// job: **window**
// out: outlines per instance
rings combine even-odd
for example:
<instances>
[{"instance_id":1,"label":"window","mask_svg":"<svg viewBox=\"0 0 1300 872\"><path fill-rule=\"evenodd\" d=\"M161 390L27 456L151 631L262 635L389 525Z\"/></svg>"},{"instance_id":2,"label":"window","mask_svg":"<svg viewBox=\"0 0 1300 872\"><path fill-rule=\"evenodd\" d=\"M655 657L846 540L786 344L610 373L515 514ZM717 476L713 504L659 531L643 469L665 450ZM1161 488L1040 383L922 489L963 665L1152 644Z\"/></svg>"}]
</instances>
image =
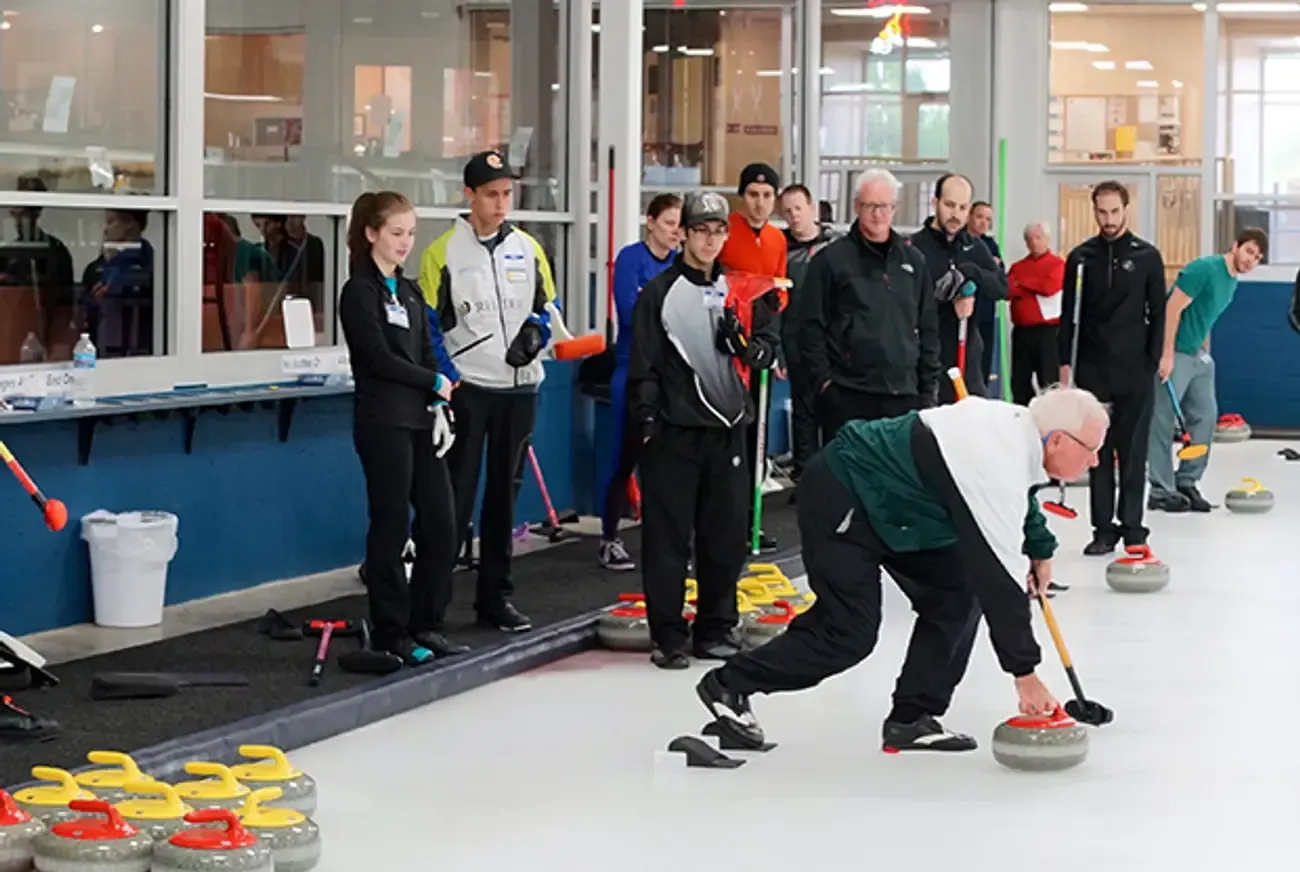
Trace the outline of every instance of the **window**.
<instances>
[{"instance_id":1,"label":"window","mask_svg":"<svg viewBox=\"0 0 1300 872\"><path fill-rule=\"evenodd\" d=\"M545 0L512 0L489 6L466 6L453 0L378 3L359 0L265 0L255 6L235 0L208 0L205 87L205 178L208 197L350 203L364 190L391 189L403 192L419 207L462 203L461 167L472 154L491 147L507 152L522 181L518 207L534 210L564 210L564 119L564 5Z\"/></svg>"},{"instance_id":2,"label":"window","mask_svg":"<svg viewBox=\"0 0 1300 872\"><path fill-rule=\"evenodd\" d=\"M1118 4L1082 6L1080 11L1054 11L1051 15L1050 59L1051 75L1048 132L1049 161L1056 163L1102 163L1115 162L1178 165L1198 165L1203 154L1202 91L1204 63L1204 15L1190 5Z\"/></svg>"},{"instance_id":3,"label":"window","mask_svg":"<svg viewBox=\"0 0 1300 872\"><path fill-rule=\"evenodd\" d=\"M131 208L125 198L103 209L6 207L0 221L0 365L70 361L80 332L89 333L101 359L164 354L165 295L162 287L167 244L165 215Z\"/></svg>"},{"instance_id":4,"label":"window","mask_svg":"<svg viewBox=\"0 0 1300 872\"><path fill-rule=\"evenodd\" d=\"M303 298L311 304L317 346L331 346L338 341L333 315L334 298L326 289L336 288L338 242L344 221L340 218L286 213L237 214L210 212L204 214L204 241L202 343L204 352L286 349L284 301Z\"/></svg>"},{"instance_id":5,"label":"window","mask_svg":"<svg viewBox=\"0 0 1300 872\"><path fill-rule=\"evenodd\" d=\"M823 157L830 160L883 161L906 163L946 162L948 158L948 94L951 76L948 42L948 14L945 6L930 4L919 6L823 0L822 65L819 74L821 97L821 148Z\"/></svg>"},{"instance_id":6,"label":"window","mask_svg":"<svg viewBox=\"0 0 1300 872\"><path fill-rule=\"evenodd\" d=\"M0 150L0 190L15 190L20 178L37 174L48 190L60 192L124 191L164 194L165 178L162 156L165 35L163 0L6 0L0 24L0 116L4 148Z\"/></svg>"},{"instance_id":7,"label":"window","mask_svg":"<svg viewBox=\"0 0 1300 872\"><path fill-rule=\"evenodd\" d=\"M1218 156L1223 159L1220 184L1223 194L1255 195L1300 195L1300 15L1276 16L1224 14L1221 19L1219 120L1221 133Z\"/></svg>"}]
</instances>

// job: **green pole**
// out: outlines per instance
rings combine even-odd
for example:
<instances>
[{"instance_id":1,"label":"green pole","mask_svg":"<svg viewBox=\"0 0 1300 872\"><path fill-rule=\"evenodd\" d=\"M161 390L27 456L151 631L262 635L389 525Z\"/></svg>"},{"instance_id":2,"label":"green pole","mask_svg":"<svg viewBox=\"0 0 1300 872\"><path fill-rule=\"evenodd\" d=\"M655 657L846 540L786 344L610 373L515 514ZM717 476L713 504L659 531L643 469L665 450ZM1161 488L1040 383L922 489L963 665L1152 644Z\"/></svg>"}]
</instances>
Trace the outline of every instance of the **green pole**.
<instances>
[{"instance_id":1,"label":"green pole","mask_svg":"<svg viewBox=\"0 0 1300 872\"><path fill-rule=\"evenodd\" d=\"M997 306L997 331L999 355L998 376L1003 400L1008 402L1012 400L1010 372L1010 326L1009 303L1001 300ZM1001 138L998 145L997 216L997 239L1000 246L1006 246L1005 226L1007 178L1007 138Z\"/></svg>"}]
</instances>

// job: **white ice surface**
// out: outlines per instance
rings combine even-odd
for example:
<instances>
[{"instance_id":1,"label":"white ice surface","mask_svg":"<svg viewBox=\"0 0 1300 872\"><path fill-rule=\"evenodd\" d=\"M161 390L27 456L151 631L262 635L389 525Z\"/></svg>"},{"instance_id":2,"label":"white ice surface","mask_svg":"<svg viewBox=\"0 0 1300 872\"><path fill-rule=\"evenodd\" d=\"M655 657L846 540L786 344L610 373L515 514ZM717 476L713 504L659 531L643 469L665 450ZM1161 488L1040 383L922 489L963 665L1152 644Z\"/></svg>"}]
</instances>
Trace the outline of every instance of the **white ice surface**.
<instances>
[{"instance_id":1,"label":"white ice surface","mask_svg":"<svg viewBox=\"0 0 1300 872\"><path fill-rule=\"evenodd\" d=\"M1079 769L1053 774L1016 773L998 767L987 748L994 725L1013 713L1015 698L983 635L947 722L982 739L981 750L968 755L882 755L878 732L912 623L906 602L888 581L880 645L865 664L808 692L755 699L755 709L777 749L734 771L685 770L661 752L674 736L696 733L707 719L692 690L703 666L679 673L657 671L641 656L593 652L411 712L296 752L292 760L319 780L325 849L321 872L352 870L490 872L688 872L692 870L997 870L1037 868L1061 872L1298 870L1294 839L1300 823L1300 581L1298 577L1300 466L1275 456L1284 443L1254 442L1216 447L1203 491L1215 503L1244 475L1256 476L1277 495L1277 508L1265 516L1148 514L1154 550L1173 570L1172 586L1156 595L1117 595L1103 585L1107 558L1084 558L1079 551L1089 536L1086 488L1069 490L1079 521L1051 521L1062 541L1055 576L1073 588L1053 602L1087 694L1116 710L1115 723L1091 733L1091 756ZM1041 619L1042 674L1063 700L1070 692ZM612 595L635 579L611 579Z\"/></svg>"}]
</instances>

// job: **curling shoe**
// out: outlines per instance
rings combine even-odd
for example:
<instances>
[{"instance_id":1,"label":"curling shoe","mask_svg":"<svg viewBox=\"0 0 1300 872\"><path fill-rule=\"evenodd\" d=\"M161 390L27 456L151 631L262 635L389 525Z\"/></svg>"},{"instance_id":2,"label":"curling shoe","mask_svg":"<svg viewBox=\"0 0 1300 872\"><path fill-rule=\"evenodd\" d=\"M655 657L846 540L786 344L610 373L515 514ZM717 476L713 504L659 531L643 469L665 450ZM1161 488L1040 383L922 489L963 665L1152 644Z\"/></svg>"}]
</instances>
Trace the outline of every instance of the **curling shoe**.
<instances>
[{"instance_id":1,"label":"curling shoe","mask_svg":"<svg viewBox=\"0 0 1300 872\"><path fill-rule=\"evenodd\" d=\"M412 634L414 641L420 646L430 651L437 658L449 657L467 653L471 650L469 646L452 641L440 633L432 631L419 631Z\"/></svg>"},{"instance_id":2,"label":"curling shoe","mask_svg":"<svg viewBox=\"0 0 1300 872\"><path fill-rule=\"evenodd\" d=\"M887 753L918 751L964 752L976 750L978 745L974 737L949 731L934 716L926 715L917 720L909 723L885 721L882 731L882 749Z\"/></svg>"},{"instance_id":3,"label":"curling shoe","mask_svg":"<svg viewBox=\"0 0 1300 872\"><path fill-rule=\"evenodd\" d=\"M692 652L695 658L703 660L728 660L741 652L744 648L744 643L737 633L733 632L721 639L714 641L695 641L692 647Z\"/></svg>"},{"instance_id":4,"label":"curling shoe","mask_svg":"<svg viewBox=\"0 0 1300 872\"><path fill-rule=\"evenodd\" d=\"M61 731L57 722L31 714L15 705L7 695L0 698L0 742L48 741L58 737Z\"/></svg>"},{"instance_id":5,"label":"curling shoe","mask_svg":"<svg viewBox=\"0 0 1300 872\"><path fill-rule=\"evenodd\" d=\"M728 691L721 682L719 669L714 669L705 674L696 686L697 694L721 731L728 738L746 748L761 749L766 743L764 733L750 707L748 696Z\"/></svg>"}]
</instances>

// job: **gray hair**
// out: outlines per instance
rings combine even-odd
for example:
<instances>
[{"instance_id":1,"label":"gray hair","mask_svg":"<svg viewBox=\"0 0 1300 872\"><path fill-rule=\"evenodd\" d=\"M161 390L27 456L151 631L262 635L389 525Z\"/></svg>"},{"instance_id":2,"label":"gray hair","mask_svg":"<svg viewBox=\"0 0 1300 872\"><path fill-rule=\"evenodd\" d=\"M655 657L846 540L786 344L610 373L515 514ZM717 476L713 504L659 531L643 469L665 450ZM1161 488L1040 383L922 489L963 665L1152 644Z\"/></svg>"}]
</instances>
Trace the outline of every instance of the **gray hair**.
<instances>
[{"instance_id":1,"label":"gray hair","mask_svg":"<svg viewBox=\"0 0 1300 872\"><path fill-rule=\"evenodd\" d=\"M859 175L855 184L855 202L861 202L866 188L874 184L881 183L887 184L890 188L894 202L898 201L902 188L902 184L889 170L881 168L872 168L866 170Z\"/></svg>"},{"instance_id":2,"label":"gray hair","mask_svg":"<svg viewBox=\"0 0 1300 872\"><path fill-rule=\"evenodd\" d=\"M1047 223L1043 221L1030 221L1024 228L1022 236L1027 237L1035 230L1041 231L1046 238L1051 239L1051 230Z\"/></svg>"},{"instance_id":3,"label":"gray hair","mask_svg":"<svg viewBox=\"0 0 1300 872\"><path fill-rule=\"evenodd\" d=\"M1030 401L1028 408L1041 436L1046 437L1050 432L1059 431L1076 436L1090 423L1095 423L1109 429L1110 416L1106 406L1091 392L1076 388L1054 385Z\"/></svg>"}]
</instances>

